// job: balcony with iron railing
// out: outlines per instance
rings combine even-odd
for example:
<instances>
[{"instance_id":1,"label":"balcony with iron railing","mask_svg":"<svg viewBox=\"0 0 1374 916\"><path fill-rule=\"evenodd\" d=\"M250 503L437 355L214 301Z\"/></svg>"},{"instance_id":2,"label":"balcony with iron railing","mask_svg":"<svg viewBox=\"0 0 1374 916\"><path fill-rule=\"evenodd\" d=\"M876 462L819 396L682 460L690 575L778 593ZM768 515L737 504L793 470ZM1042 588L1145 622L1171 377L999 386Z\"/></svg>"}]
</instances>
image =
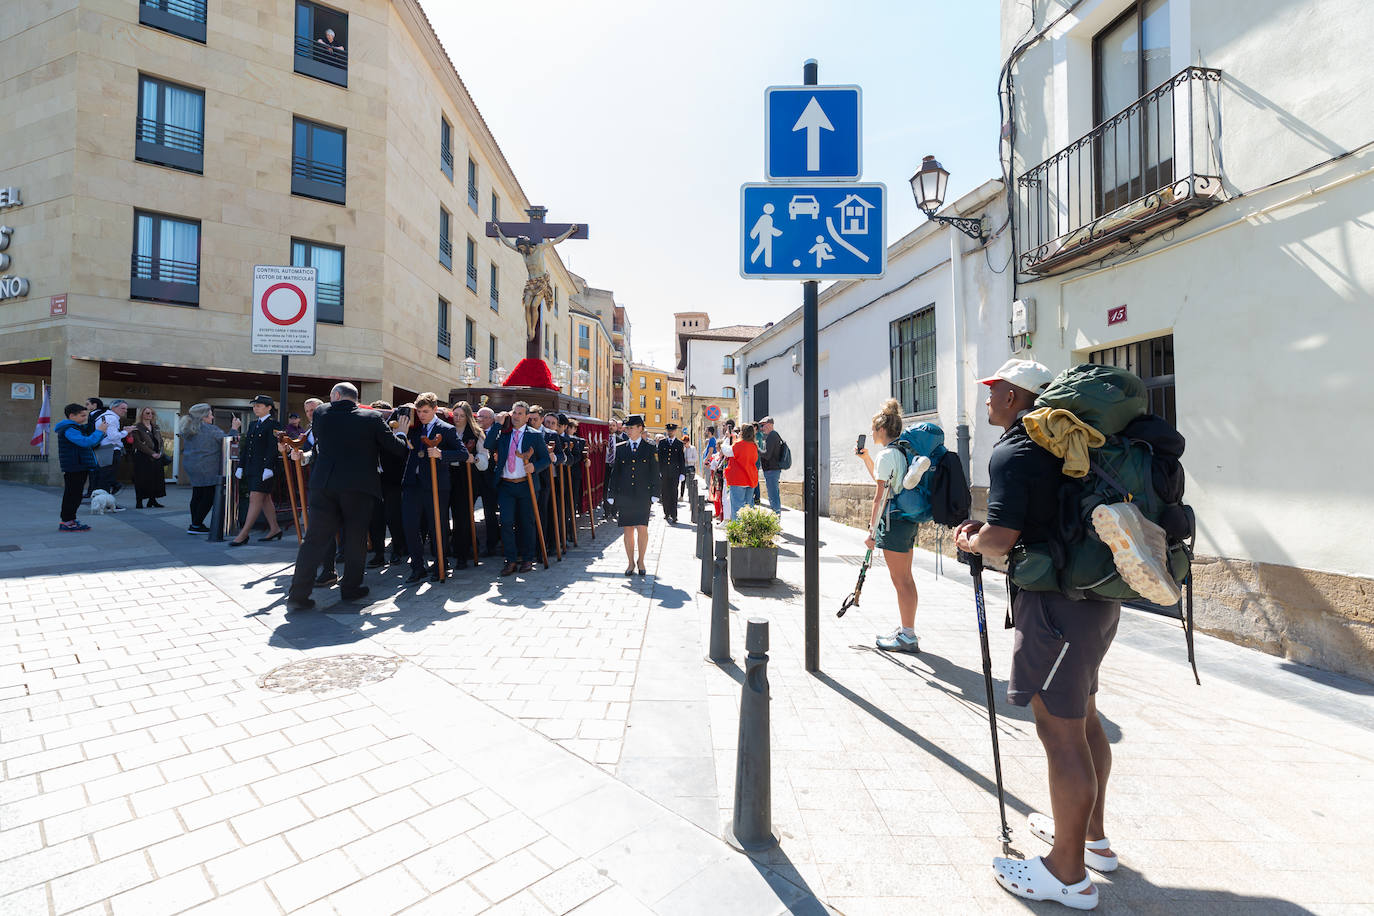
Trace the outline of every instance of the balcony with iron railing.
<instances>
[{"instance_id":1,"label":"balcony with iron railing","mask_svg":"<svg viewBox=\"0 0 1374 916\"><path fill-rule=\"evenodd\" d=\"M347 70L348 59L346 47L332 47L324 43L323 39L313 40L306 36L297 34L294 39L295 57L295 72L329 82L342 87L347 87Z\"/></svg>"},{"instance_id":2,"label":"balcony with iron railing","mask_svg":"<svg viewBox=\"0 0 1374 916\"><path fill-rule=\"evenodd\" d=\"M346 197L346 176L343 168L320 161L298 156L294 156L292 162L292 193L344 205Z\"/></svg>"},{"instance_id":3,"label":"balcony with iron railing","mask_svg":"<svg viewBox=\"0 0 1374 916\"><path fill-rule=\"evenodd\" d=\"M1221 202L1224 194L1220 170L1219 70L1189 66L1017 179L1018 265L1021 272L1036 276L1052 275L1109 255L1115 246L1153 236Z\"/></svg>"},{"instance_id":4,"label":"balcony with iron railing","mask_svg":"<svg viewBox=\"0 0 1374 916\"><path fill-rule=\"evenodd\" d=\"M496 285L493 283L489 296L490 306L493 311L499 311L499 291Z\"/></svg>"},{"instance_id":5,"label":"balcony with iron railing","mask_svg":"<svg viewBox=\"0 0 1374 916\"><path fill-rule=\"evenodd\" d=\"M135 158L141 161L150 162L197 173L203 173L203 132L175 126L148 118L136 118L136 143Z\"/></svg>"},{"instance_id":6,"label":"balcony with iron railing","mask_svg":"<svg viewBox=\"0 0 1374 916\"><path fill-rule=\"evenodd\" d=\"M205 0L141 0L139 10L139 23L202 43L206 41L206 23L207 5Z\"/></svg>"},{"instance_id":7,"label":"balcony with iron railing","mask_svg":"<svg viewBox=\"0 0 1374 916\"><path fill-rule=\"evenodd\" d=\"M465 348L465 358L476 358L477 349L475 345L468 344Z\"/></svg>"},{"instance_id":8,"label":"balcony with iron railing","mask_svg":"<svg viewBox=\"0 0 1374 916\"><path fill-rule=\"evenodd\" d=\"M478 189L476 184L469 182L467 189L467 201L468 205L473 212L477 213L479 208L478 195Z\"/></svg>"},{"instance_id":9,"label":"balcony with iron railing","mask_svg":"<svg viewBox=\"0 0 1374 916\"><path fill-rule=\"evenodd\" d=\"M477 267L475 263L470 261L467 265L466 270L466 287L475 293L477 290Z\"/></svg>"},{"instance_id":10,"label":"balcony with iron railing","mask_svg":"<svg viewBox=\"0 0 1374 916\"><path fill-rule=\"evenodd\" d=\"M445 235L441 235L439 241L439 261L445 268L452 269L452 244L450 238Z\"/></svg>"},{"instance_id":11,"label":"balcony with iron railing","mask_svg":"<svg viewBox=\"0 0 1374 916\"><path fill-rule=\"evenodd\" d=\"M199 283L199 263L157 257L134 253L131 260L131 298L185 305L198 305Z\"/></svg>"},{"instance_id":12,"label":"balcony with iron railing","mask_svg":"<svg viewBox=\"0 0 1374 916\"><path fill-rule=\"evenodd\" d=\"M451 182L453 178L454 157L451 146L445 145L441 145L441 170Z\"/></svg>"},{"instance_id":13,"label":"balcony with iron railing","mask_svg":"<svg viewBox=\"0 0 1374 916\"><path fill-rule=\"evenodd\" d=\"M316 281L316 313L317 321L325 323L342 324L344 313L344 290L342 282L328 282Z\"/></svg>"},{"instance_id":14,"label":"balcony with iron railing","mask_svg":"<svg viewBox=\"0 0 1374 916\"><path fill-rule=\"evenodd\" d=\"M437 356L446 361L450 360L451 354L451 335L449 331L441 328L437 333Z\"/></svg>"}]
</instances>

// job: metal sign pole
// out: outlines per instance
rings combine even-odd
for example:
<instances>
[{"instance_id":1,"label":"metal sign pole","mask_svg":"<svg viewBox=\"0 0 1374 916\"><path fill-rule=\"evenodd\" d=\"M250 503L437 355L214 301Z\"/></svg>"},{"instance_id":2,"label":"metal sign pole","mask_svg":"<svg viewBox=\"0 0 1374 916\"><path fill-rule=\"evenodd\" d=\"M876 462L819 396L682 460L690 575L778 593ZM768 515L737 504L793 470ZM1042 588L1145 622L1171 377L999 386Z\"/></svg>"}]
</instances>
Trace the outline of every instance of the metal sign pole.
<instances>
[{"instance_id":1,"label":"metal sign pole","mask_svg":"<svg viewBox=\"0 0 1374 916\"><path fill-rule=\"evenodd\" d=\"M818 379L818 280L803 283L804 443L804 479L803 498L805 519L804 578L805 670L812 673L819 672L819 592L818 437L819 418ZM803 83L809 85L818 85L818 62L811 58L804 63Z\"/></svg>"},{"instance_id":2,"label":"metal sign pole","mask_svg":"<svg viewBox=\"0 0 1374 916\"><path fill-rule=\"evenodd\" d=\"M283 429L287 425L286 421L289 412L287 408L289 365L289 356L281 355L281 366L278 407L278 421Z\"/></svg>"}]
</instances>

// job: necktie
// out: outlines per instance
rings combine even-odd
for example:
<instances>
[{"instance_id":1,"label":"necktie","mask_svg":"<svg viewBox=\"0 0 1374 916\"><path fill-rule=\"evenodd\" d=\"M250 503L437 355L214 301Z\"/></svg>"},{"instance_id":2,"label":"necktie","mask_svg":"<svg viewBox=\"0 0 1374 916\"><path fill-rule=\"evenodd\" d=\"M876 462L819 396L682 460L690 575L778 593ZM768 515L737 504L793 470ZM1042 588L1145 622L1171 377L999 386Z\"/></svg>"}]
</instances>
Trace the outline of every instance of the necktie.
<instances>
[{"instance_id":1,"label":"necktie","mask_svg":"<svg viewBox=\"0 0 1374 916\"><path fill-rule=\"evenodd\" d=\"M515 430L512 435L509 452L507 468L508 473L515 474L517 470L517 461L519 453L520 439L520 430Z\"/></svg>"}]
</instances>

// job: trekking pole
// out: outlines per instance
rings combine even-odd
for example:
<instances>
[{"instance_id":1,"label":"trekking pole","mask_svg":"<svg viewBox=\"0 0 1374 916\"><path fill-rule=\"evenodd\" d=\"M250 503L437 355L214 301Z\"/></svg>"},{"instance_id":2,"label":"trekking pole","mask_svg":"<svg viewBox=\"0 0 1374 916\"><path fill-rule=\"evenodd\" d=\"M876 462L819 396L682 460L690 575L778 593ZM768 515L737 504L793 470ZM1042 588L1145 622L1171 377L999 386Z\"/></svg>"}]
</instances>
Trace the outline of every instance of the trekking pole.
<instances>
[{"instance_id":1,"label":"trekking pole","mask_svg":"<svg viewBox=\"0 0 1374 916\"><path fill-rule=\"evenodd\" d=\"M526 478L532 503L533 514L535 519L537 540L542 561L546 570L550 568L550 564L542 530L542 524L534 486L533 473L527 473ZM524 460L528 462L532 458L533 452L532 448L526 452L521 453Z\"/></svg>"},{"instance_id":2,"label":"trekking pole","mask_svg":"<svg viewBox=\"0 0 1374 916\"><path fill-rule=\"evenodd\" d=\"M990 652L986 624L986 616L982 576L983 562L980 554L959 551L958 559L969 566L974 586L975 602L981 649L988 710L992 741L993 756L1001 824L1001 841L1006 853L1011 841L1011 835L1007 823L995 708Z\"/></svg>"},{"instance_id":3,"label":"trekking pole","mask_svg":"<svg viewBox=\"0 0 1374 916\"><path fill-rule=\"evenodd\" d=\"M474 566L481 566L480 562L475 527L475 496L470 462L464 461L469 502L469 516L470 538L472 549Z\"/></svg>"},{"instance_id":4,"label":"trekking pole","mask_svg":"<svg viewBox=\"0 0 1374 916\"><path fill-rule=\"evenodd\" d=\"M866 578L866 574L870 567L873 555L873 548L867 548L854 591L844 599L840 608L837 612L837 617L843 617L850 608L858 606L862 589ZM870 537L875 536L872 528L870 528Z\"/></svg>"},{"instance_id":5,"label":"trekking pole","mask_svg":"<svg viewBox=\"0 0 1374 916\"><path fill-rule=\"evenodd\" d=\"M284 431L277 431L278 449L283 458L288 495L295 532L298 540L298 544L302 542L301 522L298 509L293 464L289 456L291 439Z\"/></svg>"},{"instance_id":6,"label":"trekking pole","mask_svg":"<svg viewBox=\"0 0 1374 916\"><path fill-rule=\"evenodd\" d=\"M433 526L438 568L438 581L442 583L446 578L446 571L443 547L442 529L440 523L440 504L438 494L436 460L433 455L429 455L429 465L431 473L431 487L433 503ZM421 435L420 440L428 448L438 447L442 440L442 436L436 436L432 439Z\"/></svg>"}]
</instances>

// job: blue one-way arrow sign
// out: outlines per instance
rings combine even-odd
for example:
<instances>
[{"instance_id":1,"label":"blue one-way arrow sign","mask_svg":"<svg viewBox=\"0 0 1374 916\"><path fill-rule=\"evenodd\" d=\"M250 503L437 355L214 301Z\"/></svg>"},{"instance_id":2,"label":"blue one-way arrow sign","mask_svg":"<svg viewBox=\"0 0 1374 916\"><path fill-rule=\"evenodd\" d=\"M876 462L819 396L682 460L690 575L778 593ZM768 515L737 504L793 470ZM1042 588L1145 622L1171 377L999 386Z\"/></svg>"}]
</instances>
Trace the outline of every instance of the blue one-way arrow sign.
<instances>
[{"instance_id":1,"label":"blue one-way arrow sign","mask_svg":"<svg viewBox=\"0 0 1374 916\"><path fill-rule=\"evenodd\" d=\"M845 183L808 185L751 183L741 186L741 275L746 278L801 280L824 280L882 277L886 268L885 207L885 186L879 183Z\"/></svg>"},{"instance_id":2,"label":"blue one-way arrow sign","mask_svg":"<svg viewBox=\"0 0 1374 916\"><path fill-rule=\"evenodd\" d=\"M861 92L858 86L801 86L797 87L769 87L765 93L766 127L765 131L766 149L765 176L769 180L858 180L861 176Z\"/></svg>"}]
</instances>

